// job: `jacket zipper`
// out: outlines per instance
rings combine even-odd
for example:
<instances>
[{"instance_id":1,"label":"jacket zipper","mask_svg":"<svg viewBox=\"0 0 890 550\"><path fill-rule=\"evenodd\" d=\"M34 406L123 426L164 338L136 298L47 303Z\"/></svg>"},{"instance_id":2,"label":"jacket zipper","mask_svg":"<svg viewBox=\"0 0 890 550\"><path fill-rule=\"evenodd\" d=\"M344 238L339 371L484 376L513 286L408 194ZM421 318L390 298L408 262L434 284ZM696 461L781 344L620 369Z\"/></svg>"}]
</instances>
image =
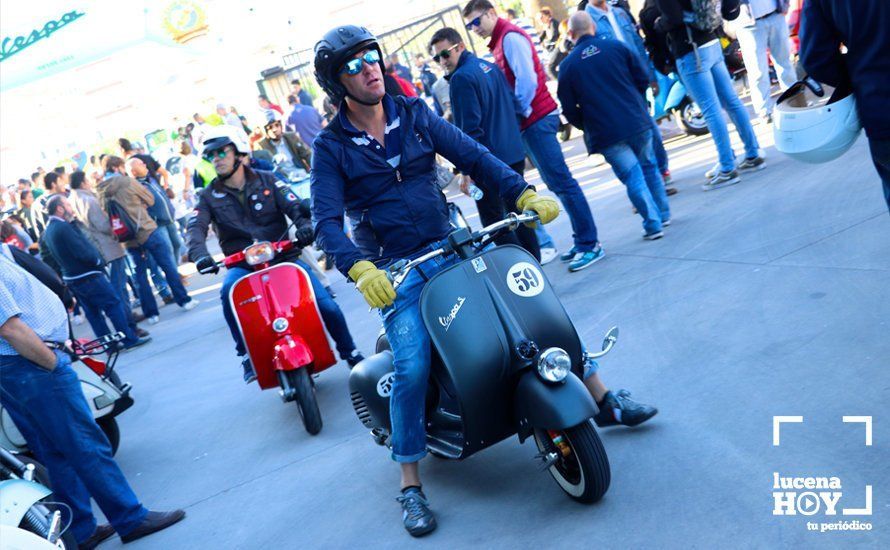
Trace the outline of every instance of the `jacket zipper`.
<instances>
[{"instance_id":1,"label":"jacket zipper","mask_svg":"<svg viewBox=\"0 0 890 550\"><path fill-rule=\"evenodd\" d=\"M402 178L399 169L396 169L395 172L396 178L399 183L403 182L402 181Z\"/></svg>"}]
</instances>

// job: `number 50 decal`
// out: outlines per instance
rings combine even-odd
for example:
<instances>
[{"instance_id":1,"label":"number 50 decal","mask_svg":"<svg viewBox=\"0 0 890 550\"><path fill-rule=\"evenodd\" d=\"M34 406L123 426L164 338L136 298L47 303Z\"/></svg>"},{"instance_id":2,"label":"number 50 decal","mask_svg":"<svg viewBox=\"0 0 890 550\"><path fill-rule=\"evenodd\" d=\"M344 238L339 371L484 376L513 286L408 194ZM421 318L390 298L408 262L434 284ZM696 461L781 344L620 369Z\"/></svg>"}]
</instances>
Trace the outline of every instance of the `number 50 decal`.
<instances>
[{"instance_id":1,"label":"number 50 decal","mask_svg":"<svg viewBox=\"0 0 890 550\"><path fill-rule=\"evenodd\" d=\"M524 297L532 297L541 293L544 288L544 278L538 267L533 264L526 262L520 262L513 265L508 271L506 281L509 288L514 294Z\"/></svg>"}]
</instances>

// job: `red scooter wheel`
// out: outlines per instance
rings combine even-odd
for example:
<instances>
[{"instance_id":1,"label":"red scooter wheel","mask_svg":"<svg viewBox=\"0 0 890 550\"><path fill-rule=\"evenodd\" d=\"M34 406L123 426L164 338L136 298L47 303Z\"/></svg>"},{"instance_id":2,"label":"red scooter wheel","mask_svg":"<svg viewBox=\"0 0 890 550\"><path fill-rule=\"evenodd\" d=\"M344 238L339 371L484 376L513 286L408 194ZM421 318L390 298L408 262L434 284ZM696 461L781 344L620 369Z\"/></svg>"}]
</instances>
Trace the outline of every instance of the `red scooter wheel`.
<instances>
[{"instance_id":1,"label":"red scooter wheel","mask_svg":"<svg viewBox=\"0 0 890 550\"><path fill-rule=\"evenodd\" d=\"M318 407L314 386L307 368L300 368L295 370L287 371L285 373L288 382L292 387L294 391L296 403L306 430L310 435L316 435L322 430L322 420L320 411Z\"/></svg>"}]
</instances>

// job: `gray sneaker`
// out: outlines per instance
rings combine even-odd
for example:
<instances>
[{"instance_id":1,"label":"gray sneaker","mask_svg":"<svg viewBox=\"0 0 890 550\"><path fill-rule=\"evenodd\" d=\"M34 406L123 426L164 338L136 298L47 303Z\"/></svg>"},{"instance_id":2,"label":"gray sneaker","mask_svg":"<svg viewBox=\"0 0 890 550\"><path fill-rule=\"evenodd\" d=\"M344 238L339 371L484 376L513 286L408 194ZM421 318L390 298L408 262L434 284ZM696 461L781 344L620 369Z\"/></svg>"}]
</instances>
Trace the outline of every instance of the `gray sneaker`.
<instances>
[{"instance_id":1,"label":"gray sneaker","mask_svg":"<svg viewBox=\"0 0 890 550\"><path fill-rule=\"evenodd\" d=\"M422 491L419 487L408 487L403 490L401 495L396 500L401 504L403 511L403 521L405 529L414 537L420 537L429 533L436 529L437 525L435 518L429 507L429 503Z\"/></svg>"},{"instance_id":2,"label":"gray sneaker","mask_svg":"<svg viewBox=\"0 0 890 550\"><path fill-rule=\"evenodd\" d=\"M739 175L737 170L733 170L729 172L719 172L701 187L704 191L708 191L736 184L740 181Z\"/></svg>"},{"instance_id":3,"label":"gray sneaker","mask_svg":"<svg viewBox=\"0 0 890 550\"><path fill-rule=\"evenodd\" d=\"M765 168L765 159L761 156L756 156L756 157L744 159L742 162L738 163L737 168L740 170L749 170L756 171L761 170Z\"/></svg>"},{"instance_id":4,"label":"gray sneaker","mask_svg":"<svg viewBox=\"0 0 890 550\"><path fill-rule=\"evenodd\" d=\"M720 164L716 163L712 168L705 172L705 178L709 180L714 178L715 175L720 172Z\"/></svg>"}]
</instances>

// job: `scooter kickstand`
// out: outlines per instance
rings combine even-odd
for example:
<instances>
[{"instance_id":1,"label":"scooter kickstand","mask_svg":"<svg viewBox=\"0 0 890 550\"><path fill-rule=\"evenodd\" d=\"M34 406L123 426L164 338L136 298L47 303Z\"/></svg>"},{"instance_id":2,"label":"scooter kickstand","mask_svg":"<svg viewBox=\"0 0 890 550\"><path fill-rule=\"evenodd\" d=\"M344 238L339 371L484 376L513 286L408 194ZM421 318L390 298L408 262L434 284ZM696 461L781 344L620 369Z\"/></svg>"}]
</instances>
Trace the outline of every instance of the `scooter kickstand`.
<instances>
[{"instance_id":1,"label":"scooter kickstand","mask_svg":"<svg viewBox=\"0 0 890 550\"><path fill-rule=\"evenodd\" d=\"M534 459L541 461L540 467L540 471L546 471L551 467L556 464L559 459L558 453L554 452L542 452L535 455Z\"/></svg>"}]
</instances>

